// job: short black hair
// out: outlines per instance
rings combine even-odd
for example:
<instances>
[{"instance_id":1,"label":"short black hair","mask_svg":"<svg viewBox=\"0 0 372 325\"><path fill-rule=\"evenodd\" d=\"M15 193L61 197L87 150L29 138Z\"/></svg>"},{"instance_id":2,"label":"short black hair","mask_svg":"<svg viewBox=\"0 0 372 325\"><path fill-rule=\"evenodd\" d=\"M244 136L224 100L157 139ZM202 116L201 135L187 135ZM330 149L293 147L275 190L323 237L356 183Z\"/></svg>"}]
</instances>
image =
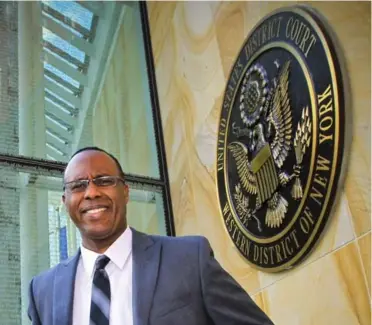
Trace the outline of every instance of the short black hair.
<instances>
[{"instance_id":1,"label":"short black hair","mask_svg":"<svg viewBox=\"0 0 372 325\"><path fill-rule=\"evenodd\" d=\"M90 146L88 147L84 147L78 150L71 156L69 161L71 161L73 157L82 152L87 151L97 151L105 153L107 155L113 159L119 171L121 177L124 179L125 175L122 168L120 163L116 157L110 153L103 149L95 146ZM65 170L63 174L63 180L65 177ZM67 169L67 166L66 167Z\"/></svg>"}]
</instances>

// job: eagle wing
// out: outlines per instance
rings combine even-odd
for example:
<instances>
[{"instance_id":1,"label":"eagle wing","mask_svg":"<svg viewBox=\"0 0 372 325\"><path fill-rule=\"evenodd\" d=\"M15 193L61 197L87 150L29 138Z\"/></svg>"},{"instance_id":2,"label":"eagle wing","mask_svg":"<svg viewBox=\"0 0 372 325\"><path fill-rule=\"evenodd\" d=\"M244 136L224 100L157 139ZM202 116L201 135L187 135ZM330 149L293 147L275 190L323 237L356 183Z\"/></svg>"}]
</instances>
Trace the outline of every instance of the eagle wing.
<instances>
[{"instance_id":1,"label":"eagle wing","mask_svg":"<svg viewBox=\"0 0 372 325\"><path fill-rule=\"evenodd\" d=\"M292 115L288 92L289 76L289 71L290 61L286 61L280 72L278 83L275 89L273 100L267 119L267 121L273 125L275 129L275 135L273 140L270 144L274 160L279 169L281 168L286 158L291 147L292 131Z\"/></svg>"},{"instance_id":2,"label":"eagle wing","mask_svg":"<svg viewBox=\"0 0 372 325\"><path fill-rule=\"evenodd\" d=\"M237 141L233 141L228 145L228 149L231 151L236 163L239 178L241 183L242 183L243 187L248 193L253 194L257 194L257 185L256 178L250 168L250 164L248 160L248 151L246 147L243 143Z\"/></svg>"}]
</instances>

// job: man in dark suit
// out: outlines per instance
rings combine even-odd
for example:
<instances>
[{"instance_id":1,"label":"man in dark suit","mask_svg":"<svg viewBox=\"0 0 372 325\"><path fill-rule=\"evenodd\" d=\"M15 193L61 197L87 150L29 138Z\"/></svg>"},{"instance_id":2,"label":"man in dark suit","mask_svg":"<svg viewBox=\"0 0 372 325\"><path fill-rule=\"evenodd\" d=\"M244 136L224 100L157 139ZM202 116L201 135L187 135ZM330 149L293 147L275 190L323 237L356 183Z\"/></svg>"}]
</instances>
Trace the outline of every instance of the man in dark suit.
<instances>
[{"instance_id":1,"label":"man in dark suit","mask_svg":"<svg viewBox=\"0 0 372 325\"><path fill-rule=\"evenodd\" d=\"M139 232L127 226L126 210L129 194L123 171L116 158L99 148L92 147L79 150L72 158L65 169L63 201L71 218L80 231L82 238L82 245L76 255L53 268L33 278L30 284L28 313L33 325L213 325L273 325L269 319L235 281L215 260L208 242L204 237L195 236L181 237L150 236Z\"/></svg>"}]
</instances>

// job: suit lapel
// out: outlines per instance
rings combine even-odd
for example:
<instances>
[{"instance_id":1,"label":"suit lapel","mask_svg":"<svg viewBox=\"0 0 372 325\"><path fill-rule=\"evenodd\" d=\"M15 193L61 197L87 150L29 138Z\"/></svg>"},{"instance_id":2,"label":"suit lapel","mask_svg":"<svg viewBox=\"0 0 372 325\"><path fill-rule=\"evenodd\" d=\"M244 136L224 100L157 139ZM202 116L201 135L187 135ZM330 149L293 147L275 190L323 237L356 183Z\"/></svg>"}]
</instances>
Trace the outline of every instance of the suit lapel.
<instances>
[{"instance_id":1,"label":"suit lapel","mask_svg":"<svg viewBox=\"0 0 372 325\"><path fill-rule=\"evenodd\" d=\"M58 266L56 270L56 274L54 279L53 298L53 325L72 325L72 313L73 305L74 287L77 267L80 256L80 249L77 254L70 259L63 262Z\"/></svg>"},{"instance_id":2,"label":"suit lapel","mask_svg":"<svg viewBox=\"0 0 372 325\"><path fill-rule=\"evenodd\" d=\"M158 274L161 245L160 241L156 241L149 236L136 231L132 228L133 238L132 236L133 256L133 317L134 325L147 325L149 317L150 310L152 303Z\"/></svg>"}]
</instances>

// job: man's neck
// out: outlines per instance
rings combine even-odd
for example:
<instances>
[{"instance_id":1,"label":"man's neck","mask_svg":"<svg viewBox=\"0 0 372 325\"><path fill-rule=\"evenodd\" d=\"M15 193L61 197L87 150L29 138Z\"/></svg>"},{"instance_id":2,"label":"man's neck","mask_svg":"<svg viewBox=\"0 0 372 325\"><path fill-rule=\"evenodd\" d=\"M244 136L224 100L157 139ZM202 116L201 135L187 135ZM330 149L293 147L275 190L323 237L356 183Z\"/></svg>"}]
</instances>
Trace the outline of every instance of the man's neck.
<instances>
[{"instance_id":1,"label":"man's neck","mask_svg":"<svg viewBox=\"0 0 372 325\"><path fill-rule=\"evenodd\" d=\"M113 236L109 237L110 238L99 239L83 238L82 243L82 244L85 248L95 252L99 254L104 254L111 245L123 234L126 229L126 227L123 231L119 232Z\"/></svg>"}]
</instances>

